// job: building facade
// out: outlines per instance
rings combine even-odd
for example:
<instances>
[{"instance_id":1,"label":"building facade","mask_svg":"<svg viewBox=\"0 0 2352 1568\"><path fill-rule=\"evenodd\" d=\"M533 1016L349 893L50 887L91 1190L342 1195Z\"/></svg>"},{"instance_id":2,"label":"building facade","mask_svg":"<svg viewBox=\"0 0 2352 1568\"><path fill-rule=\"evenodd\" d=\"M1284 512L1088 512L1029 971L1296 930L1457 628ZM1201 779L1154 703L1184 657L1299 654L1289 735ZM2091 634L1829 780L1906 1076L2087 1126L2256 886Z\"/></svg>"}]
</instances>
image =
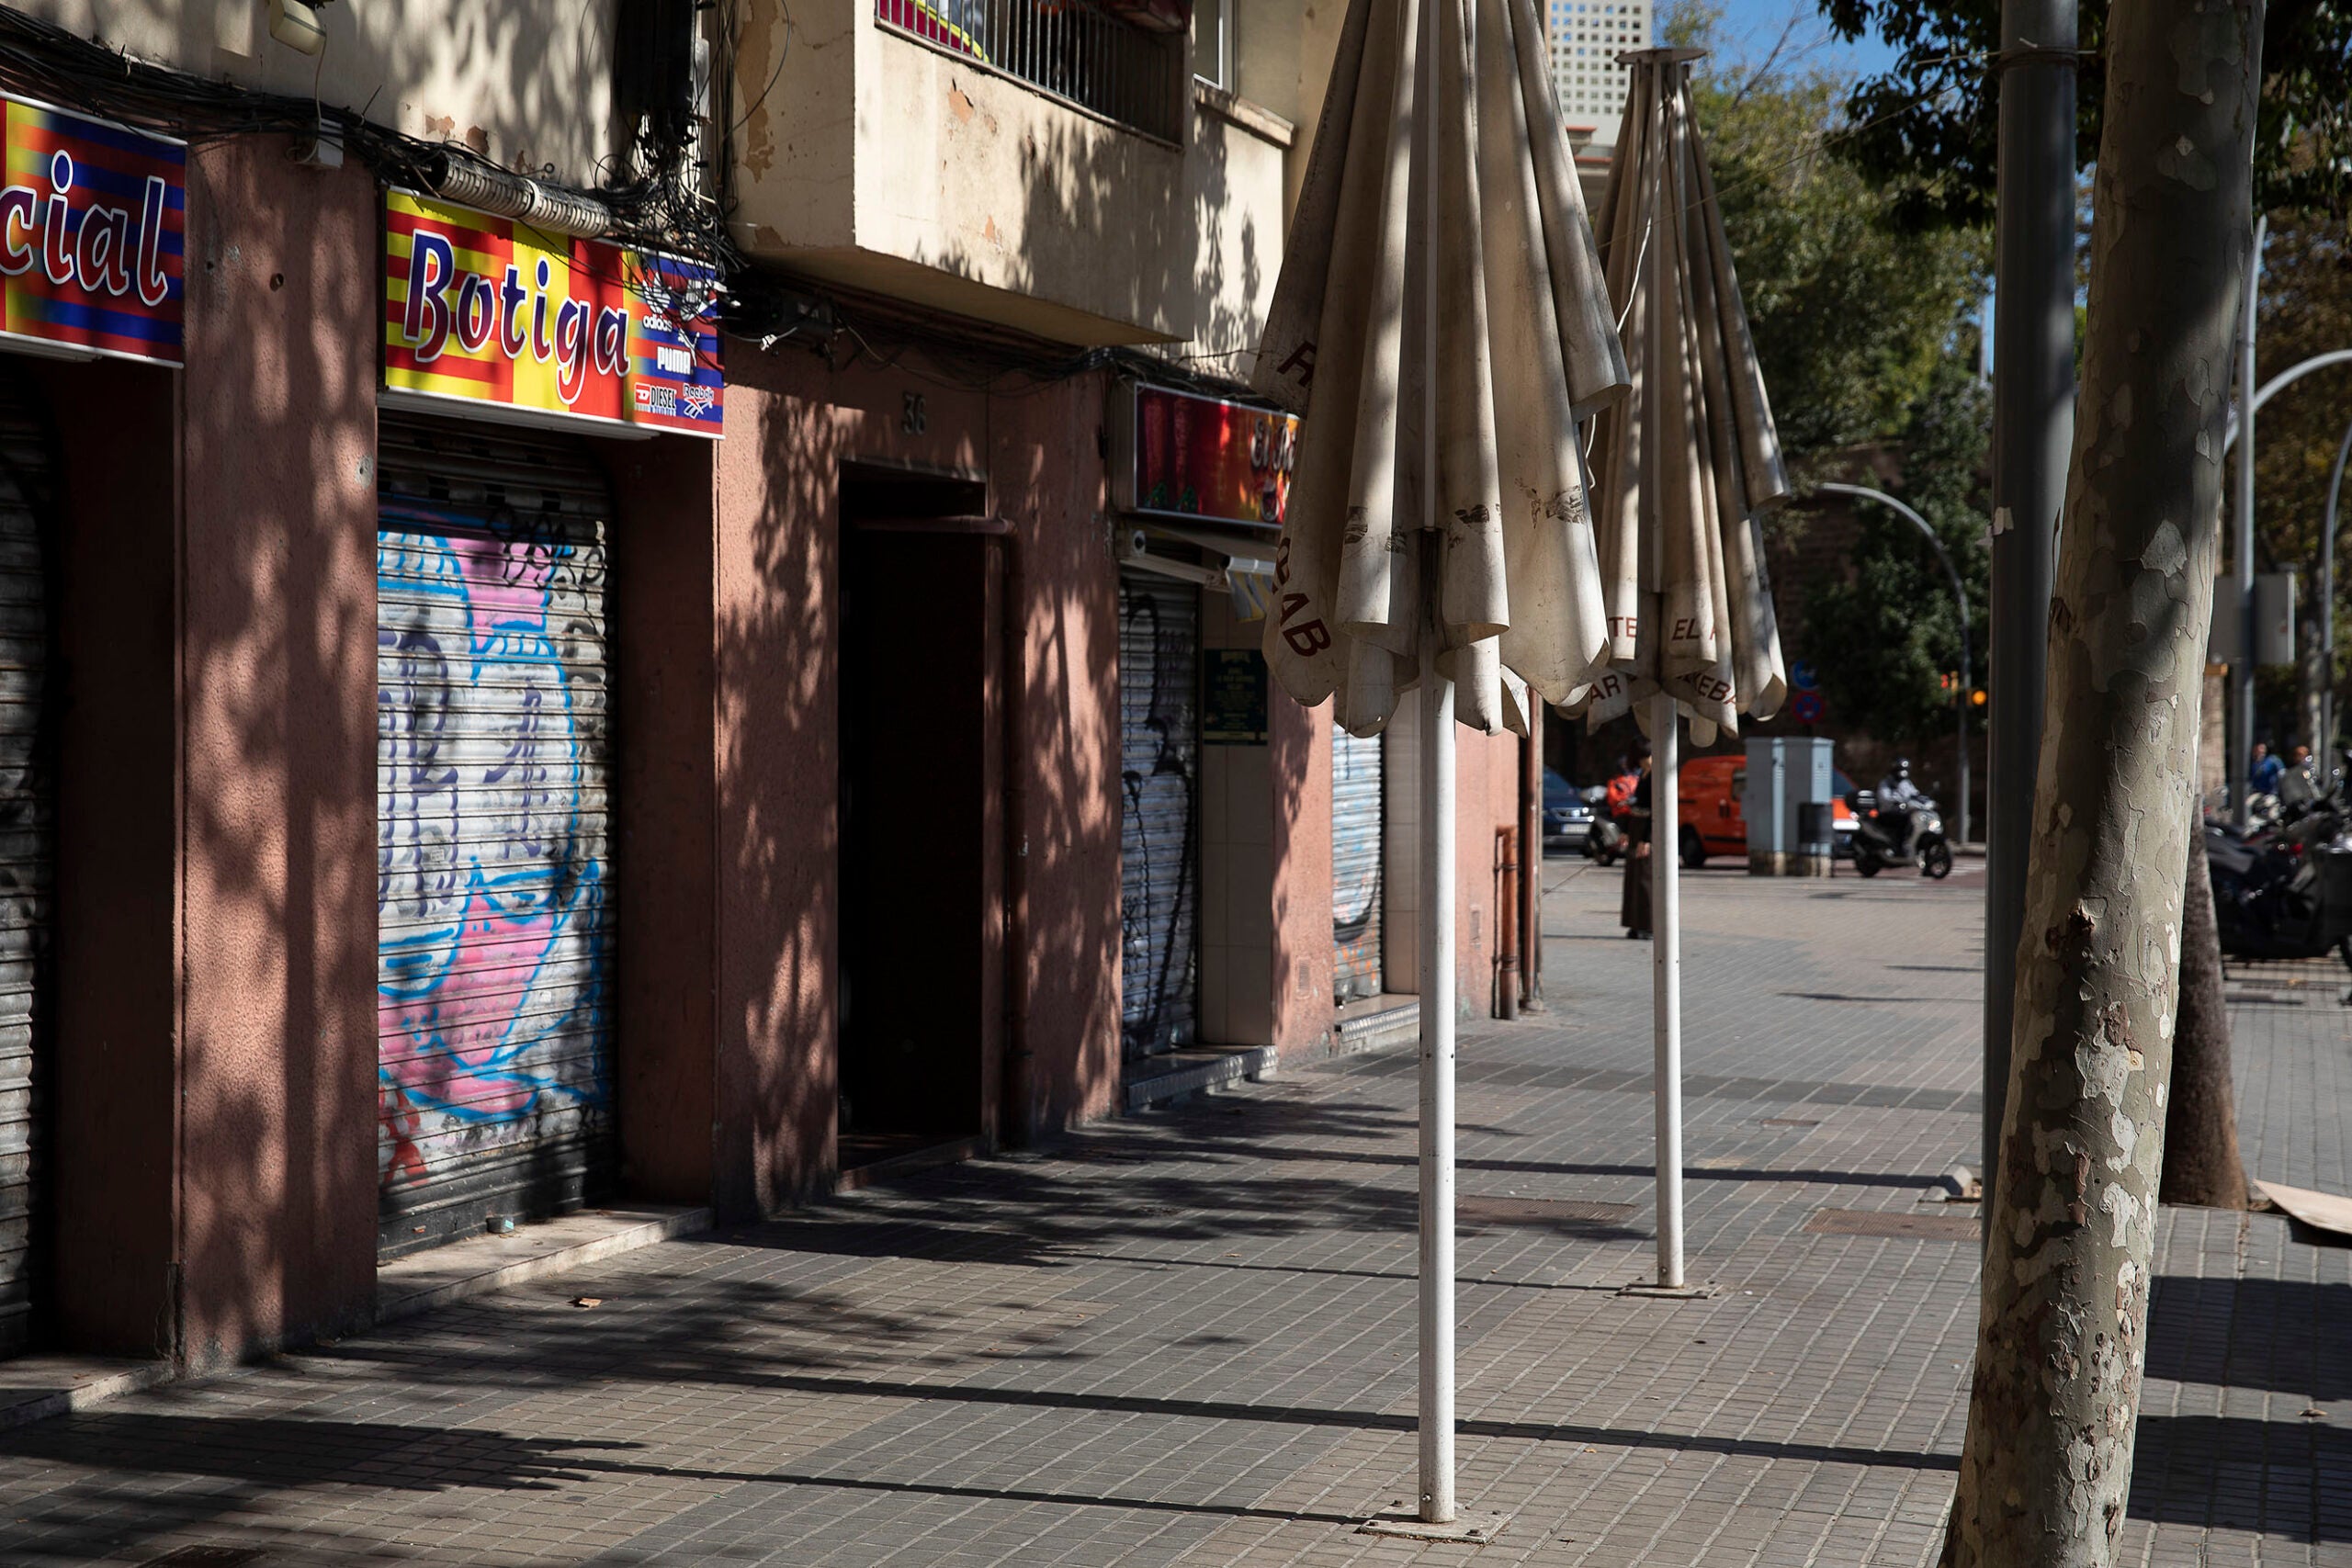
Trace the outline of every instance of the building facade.
<instances>
[{"instance_id":1,"label":"building facade","mask_svg":"<svg viewBox=\"0 0 2352 1568\"><path fill-rule=\"evenodd\" d=\"M1617 62L1621 53L1652 46L1653 8L1650 0L1545 0L1555 93L1565 120L1579 129L1587 128L1594 146L1607 150L1616 145L1630 79L1628 70Z\"/></svg>"},{"instance_id":2,"label":"building facade","mask_svg":"<svg viewBox=\"0 0 2352 1568\"><path fill-rule=\"evenodd\" d=\"M109 7L55 0L0 10L11 178L0 247L15 274L0 330L0 774L13 878L0 1007L0 1343L163 1357L198 1367L367 1322L385 1262L619 1200L757 1216L895 1163L1019 1145L1208 1083L1411 1031L1410 734L1334 746L1329 718L1269 691L1257 656L1263 566L1287 484L1289 426L1242 392L1337 24L1293 0L1228 0L1217 12L989 0L678 6L668 0L310 7L322 55L280 42L285 5ZM1475 1006L1497 986L1495 830L1522 819L1518 742L1464 738L1459 992ZM96 50L129 57L90 97Z\"/></svg>"}]
</instances>

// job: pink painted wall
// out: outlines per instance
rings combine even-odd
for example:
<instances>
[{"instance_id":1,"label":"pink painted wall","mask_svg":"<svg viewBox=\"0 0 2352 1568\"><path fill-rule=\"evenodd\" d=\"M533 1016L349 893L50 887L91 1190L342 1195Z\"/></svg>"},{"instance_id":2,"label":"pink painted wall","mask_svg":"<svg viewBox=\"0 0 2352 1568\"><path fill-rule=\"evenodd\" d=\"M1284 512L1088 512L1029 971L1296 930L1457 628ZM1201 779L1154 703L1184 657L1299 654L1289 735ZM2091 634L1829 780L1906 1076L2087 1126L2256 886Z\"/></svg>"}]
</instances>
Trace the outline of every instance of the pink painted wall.
<instances>
[{"instance_id":1,"label":"pink painted wall","mask_svg":"<svg viewBox=\"0 0 2352 1568\"><path fill-rule=\"evenodd\" d=\"M1026 597L1025 739L1012 763L1027 771L1024 804L1028 905L1025 976L1031 1100L1014 1122L1049 1129L1107 1114L1115 1107L1120 1083L1120 736L1117 656L1117 571L1106 544L1104 476L1097 442L1104 410L1104 381L1090 376L991 405L990 490L994 509L1017 527L1023 541Z\"/></svg>"},{"instance_id":2,"label":"pink painted wall","mask_svg":"<svg viewBox=\"0 0 2352 1568\"><path fill-rule=\"evenodd\" d=\"M1272 1043L1283 1053L1310 1055L1329 1050L1333 1020L1334 958L1332 936L1332 747L1329 704L1311 711L1284 696L1270 680L1269 716L1272 788L1273 920L1272 984L1275 1026Z\"/></svg>"},{"instance_id":3,"label":"pink painted wall","mask_svg":"<svg viewBox=\"0 0 2352 1568\"><path fill-rule=\"evenodd\" d=\"M178 1243L184 1357L200 1366L276 1339L359 1320L371 1305L376 1227L375 791L375 489L378 192L366 170L298 171L276 139L244 139L190 151L187 360L182 384L180 991L181 1201Z\"/></svg>"},{"instance_id":4,"label":"pink painted wall","mask_svg":"<svg viewBox=\"0 0 2352 1568\"><path fill-rule=\"evenodd\" d=\"M619 951L616 972L616 1082L625 1191L635 1197L686 1204L708 1203L714 1189L718 1076L713 953L717 919L714 581L717 447L692 437L664 436L647 442L604 442L602 452L616 501L609 535L608 624L616 730L613 859Z\"/></svg>"}]
</instances>

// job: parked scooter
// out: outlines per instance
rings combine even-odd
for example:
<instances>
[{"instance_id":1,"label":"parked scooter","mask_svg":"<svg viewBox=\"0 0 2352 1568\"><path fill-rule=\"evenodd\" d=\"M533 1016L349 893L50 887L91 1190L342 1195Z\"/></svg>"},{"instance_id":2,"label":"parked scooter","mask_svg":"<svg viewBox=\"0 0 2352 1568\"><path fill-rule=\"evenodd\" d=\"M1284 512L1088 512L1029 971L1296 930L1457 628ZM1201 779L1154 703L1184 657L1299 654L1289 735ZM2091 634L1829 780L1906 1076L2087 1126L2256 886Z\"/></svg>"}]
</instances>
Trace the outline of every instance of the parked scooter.
<instances>
[{"instance_id":1,"label":"parked scooter","mask_svg":"<svg viewBox=\"0 0 2352 1568\"><path fill-rule=\"evenodd\" d=\"M1858 874L1868 878L1889 867L1917 865L1923 875L1935 880L1949 876L1954 858L1934 800L1922 798L1907 809L1912 831L1908 852L1901 848L1905 808L1878 809L1872 791L1859 791L1854 798L1858 824L1852 836L1852 857Z\"/></svg>"},{"instance_id":2,"label":"parked scooter","mask_svg":"<svg viewBox=\"0 0 2352 1568\"><path fill-rule=\"evenodd\" d=\"M2335 953L2352 970L2352 798L2339 777L2325 795L2305 803L2288 819L2251 824L2242 831L2216 816L2205 818L2204 832L2221 949L2233 957L2300 960Z\"/></svg>"}]
</instances>

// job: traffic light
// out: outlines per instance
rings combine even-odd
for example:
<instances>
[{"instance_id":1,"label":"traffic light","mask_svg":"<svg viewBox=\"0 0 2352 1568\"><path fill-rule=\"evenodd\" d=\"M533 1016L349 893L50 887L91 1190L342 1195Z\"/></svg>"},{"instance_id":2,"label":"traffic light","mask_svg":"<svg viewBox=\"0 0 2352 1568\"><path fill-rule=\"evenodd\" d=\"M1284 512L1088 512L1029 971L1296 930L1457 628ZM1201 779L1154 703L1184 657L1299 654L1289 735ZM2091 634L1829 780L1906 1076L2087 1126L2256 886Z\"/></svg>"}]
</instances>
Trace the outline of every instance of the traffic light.
<instances>
[{"instance_id":1,"label":"traffic light","mask_svg":"<svg viewBox=\"0 0 2352 1568\"><path fill-rule=\"evenodd\" d=\"M1985 706L1987 700L1987 692L1982 688L1978 688L1973 691L1971 701L1974 706L1981 707Z\"/></svg>"}]
</instances>

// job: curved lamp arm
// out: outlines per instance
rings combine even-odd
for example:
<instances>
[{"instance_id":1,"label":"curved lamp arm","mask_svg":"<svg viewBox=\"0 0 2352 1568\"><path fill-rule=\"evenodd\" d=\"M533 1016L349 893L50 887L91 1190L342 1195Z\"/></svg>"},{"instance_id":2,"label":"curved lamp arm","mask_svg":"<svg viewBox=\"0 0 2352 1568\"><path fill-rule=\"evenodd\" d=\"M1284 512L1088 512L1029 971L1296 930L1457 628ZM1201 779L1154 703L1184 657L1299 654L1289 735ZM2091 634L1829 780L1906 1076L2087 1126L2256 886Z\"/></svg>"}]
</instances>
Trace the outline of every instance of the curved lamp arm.
<instances>
[{"instance_id":1,"label":"curved lamp arm","mask_svg":"<svg viewBox=\"0 0 2352 1568\"><path fill-rule=\"evenodd\" d=\"M1955 596L1962 645L1962 665L1957 695L1958 761L1961 794L1959 804L1960 843L1968 842L1968 764L1966 740L1966 716L1973 667L1969 610L1964 586L1950 556L1931 525L1917 510L1888 493L1872 488L1823 480L1813 487L1817 491L1846 495L1879 502L1911 522L1925 536L1943 566Z\"/></svg>"},{"instance_id":2,"label":"curved lamp arm","mask_svg":"<svg viewBox=\"0 0 2352 1568\"><path fill-rule=\"evenodd\" d=\"M2253 410L2257 412L2274 396L2294 382L2313 372L2336 365L2352 363L2352 347L2312 355L2279 373L2257 389L2253 399ZM2225 452L2238 437L2238 415L2233 408L2231 412L2223 446Z\"/></svg>"}]
</instances>

